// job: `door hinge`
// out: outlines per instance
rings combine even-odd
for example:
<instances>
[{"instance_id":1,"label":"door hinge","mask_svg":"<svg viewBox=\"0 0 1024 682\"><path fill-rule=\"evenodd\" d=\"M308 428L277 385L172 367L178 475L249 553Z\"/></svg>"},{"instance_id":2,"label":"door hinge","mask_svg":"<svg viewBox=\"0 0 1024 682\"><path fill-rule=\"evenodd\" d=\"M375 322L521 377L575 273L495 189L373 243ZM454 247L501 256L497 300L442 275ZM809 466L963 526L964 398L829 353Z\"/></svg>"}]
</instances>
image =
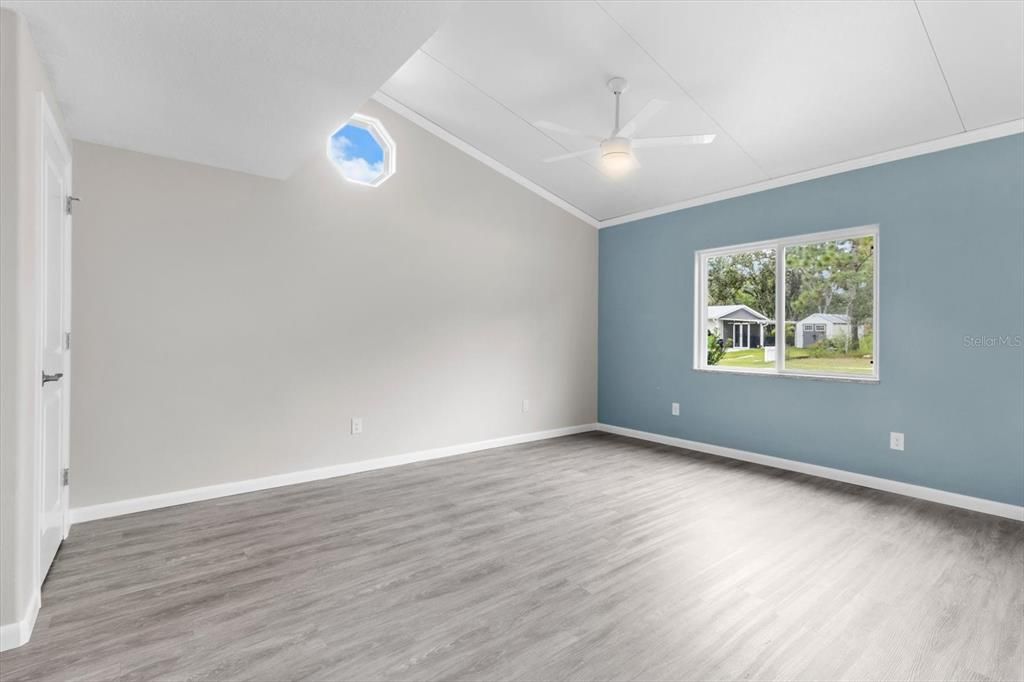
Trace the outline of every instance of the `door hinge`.
<instances>
[{"instance_id":1,"label":"door hinge","mask_svg":"<svg viewBox=\"0 0 1024 682\"><path fill-rule=\"evenodd\" d=\"M62 472L62 486L69 486L69 468L64 468Z\"/></svg>"},{"instance_id":2,"label":"door hinge","mask_svg":"<svg viewBox=\"0 0 1024 682\"><path fill-rule=\"evenodd\" d=\"M68 215L72 215L72 210L73 202L80 201L80 198L68 195L66 199L66 212Z\"/></svg>"},{"instance_id":3,"label":"door hinge","mask_svg":"<svg viewBox=\"0 0 1024 682\"><path fill-rule=\"evenodd\" d=\"M71 333L66 331L65 336L65 346L66 350L70 350L71 340Z\"/></svg>"}]
</instances>

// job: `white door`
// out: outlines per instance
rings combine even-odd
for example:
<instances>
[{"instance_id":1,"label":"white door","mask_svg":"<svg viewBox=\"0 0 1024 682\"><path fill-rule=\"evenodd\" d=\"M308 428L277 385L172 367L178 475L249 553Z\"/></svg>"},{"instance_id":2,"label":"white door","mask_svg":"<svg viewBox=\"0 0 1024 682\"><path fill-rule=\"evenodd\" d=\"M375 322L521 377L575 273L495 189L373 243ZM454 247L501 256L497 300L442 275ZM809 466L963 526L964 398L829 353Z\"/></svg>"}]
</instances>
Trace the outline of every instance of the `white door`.
<instances>
[{"instance_id":1,"label":"white door","mask_svg":"<svg viewBox=\"0 0 1024 682\"><path fill-rule=\"evenodd\" d=\"M41 363L39 466L40 494L40 562L39 581L45 576L66 533L68 501L65 471L68 465L70 338L70 268L71 224L69 210L71 187L71 156L43 98L42 102L41 245L40 291L41 295L40 325Z\"/></svg>"},{"instance_id":2,"label":"white door","mask_svg":"<svg viewBox=\"0 0 1024 682\"><path fill-rule=\"evenodd\" d=\"M749 347L750 339L750 335L749 324L743 323L733 323L733 347L736 348L745 349Z\"/></svg>"}]
</instances>

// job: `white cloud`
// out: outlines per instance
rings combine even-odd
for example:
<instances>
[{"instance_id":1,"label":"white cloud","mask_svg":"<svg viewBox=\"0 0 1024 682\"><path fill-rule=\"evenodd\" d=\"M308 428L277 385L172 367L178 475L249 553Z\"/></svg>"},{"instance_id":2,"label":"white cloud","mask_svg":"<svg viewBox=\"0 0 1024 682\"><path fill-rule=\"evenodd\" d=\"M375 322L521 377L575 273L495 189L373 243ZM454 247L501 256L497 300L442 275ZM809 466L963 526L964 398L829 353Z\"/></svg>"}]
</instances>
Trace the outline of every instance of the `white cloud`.
<instances>
[{"instance_id":1,"label":"white cloud","mask_svg":"<svg viewBox=\"0 0 1024 682\"><path fill-rule=\"evenodd\" d=\"M347 150L353 145L352 141L343 135L338 135L331 138L332 148L332 155L336 158L340 159L348 156Z\"/></svg>"},{"instance_id":2,"label":"white cloud","mask_svg":"<svg viewBox=\"0 0 1024 682\"><path fill-rule=\"evenodd\" d=\"M364 158L350 155L349 149L354 145L350 140L342 135L331 138L331 156L340 169L344 177L357 182L370 183L378 179L383 172L383 161L371 164Z\"/></svg>"},{"instance_id":3,"label":"white cloud","mask_svg":"<svg viewBox=\"0 0 1024 682\"><path fill-rule=\"evenodd\" d=\"M350 159L344 159L336 162L344 176L349 179L354 181L368 183L372 182L378 179L383 172L383 162L378 162L374 164L369 164L364 158L352 158Z\"/></svg>"}]
</instances>

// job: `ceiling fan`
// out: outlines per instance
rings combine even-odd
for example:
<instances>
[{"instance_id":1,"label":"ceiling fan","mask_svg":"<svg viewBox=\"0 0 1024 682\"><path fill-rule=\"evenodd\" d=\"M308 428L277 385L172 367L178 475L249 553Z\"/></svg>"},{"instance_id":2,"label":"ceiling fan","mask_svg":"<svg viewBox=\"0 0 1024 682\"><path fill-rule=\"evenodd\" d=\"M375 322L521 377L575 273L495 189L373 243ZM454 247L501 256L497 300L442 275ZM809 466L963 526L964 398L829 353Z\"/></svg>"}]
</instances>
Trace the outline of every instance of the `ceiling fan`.
<instances>
[{"instance_id":1,"label":"ceiling fan","mask_svg":"<svg viewBox=\"0 0 1024 682\"><path fill-rule=\"evenodd\" d=\"M607 84L615 97L615 110L614 127L608 137L573 129L547 121L538 121L533 124L539 128L596 142L597 146L544 159L545 163L557 162L599 153L602 167L611 175L622 175L639 166L633 152L634 148L709 144L716 138L715 134L638 138L633 137L637 130L665 106L666 102L656 99L649 101L634 117L620 126L620 96L629 88L625 78L614 77Z\"/></svg>"}]
</instances>

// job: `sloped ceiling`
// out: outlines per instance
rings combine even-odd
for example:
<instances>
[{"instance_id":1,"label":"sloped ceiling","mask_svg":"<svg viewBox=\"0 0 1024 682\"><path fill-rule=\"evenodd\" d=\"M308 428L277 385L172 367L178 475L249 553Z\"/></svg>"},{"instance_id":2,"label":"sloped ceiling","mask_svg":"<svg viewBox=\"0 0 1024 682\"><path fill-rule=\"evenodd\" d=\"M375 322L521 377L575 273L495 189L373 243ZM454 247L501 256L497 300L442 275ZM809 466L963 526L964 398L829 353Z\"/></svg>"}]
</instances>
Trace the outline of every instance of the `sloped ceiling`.
<instances>
[{"instance_id":1,"label":"sloped ceiling","mask_svg":"<svg viewBox=\"0 0 1024 682\"><path fill-rule=\"evenodd\" d=\"M269 2L6 1L1 4L23 15L52 78L69 133L77 139L276 178L288 177L302 162L324 147L326 137L350 116L433 34L453 5L445 2Z\"/></svg>"},{"instance_id":2,"label":"sloped ceiling","mask_svg":"<svg viewBox=\"0 0 1024 682\"><path fill-rule=\"evenodd\" d=\"M71 135L83 140L277 178L287 177L305 160L324 149L324 139L374 93L526 181L592 222L606 224L742 188L758 187L845 162L937 140L961 140L1024 119L1024 1L667 2L617 1L477 2L91 2L0 0L0 4L23 14L53 79ZM612 126L613 100L605 85L611 76L625 76L632 84L622 103L626 119L653 97L670 102L639 134L646 136L716 133L716 142L705 146L638 150L642 168L624 178L610 179L589 159L546 165L542 158L583 148L587 143L534 127L540 118L606 134Z\"/></svg>"},{"instance_id":3,"label":"sloped ceiling","mask_svg":"<svg viewBox=\"0 0 1024 682\"><path fill-rule=\"evenodd\" d=\"M1024 3L1018 2L898 2L611 2L473 3L456 13L381 89L388 96L594 218L605 220L1024 118ZM586 147L586 142L537 129L532 122L544 119L607 134L612 125L613 99L604 85L611 76L624 76L632 82L623 105L626 118L655 96L671 103L641 133L646 136L704 133L719 135L711 146L637 150L642 168L625 178L609 179L588 159L547 165L542 158Z\"/></svg>"}]
</instances>

